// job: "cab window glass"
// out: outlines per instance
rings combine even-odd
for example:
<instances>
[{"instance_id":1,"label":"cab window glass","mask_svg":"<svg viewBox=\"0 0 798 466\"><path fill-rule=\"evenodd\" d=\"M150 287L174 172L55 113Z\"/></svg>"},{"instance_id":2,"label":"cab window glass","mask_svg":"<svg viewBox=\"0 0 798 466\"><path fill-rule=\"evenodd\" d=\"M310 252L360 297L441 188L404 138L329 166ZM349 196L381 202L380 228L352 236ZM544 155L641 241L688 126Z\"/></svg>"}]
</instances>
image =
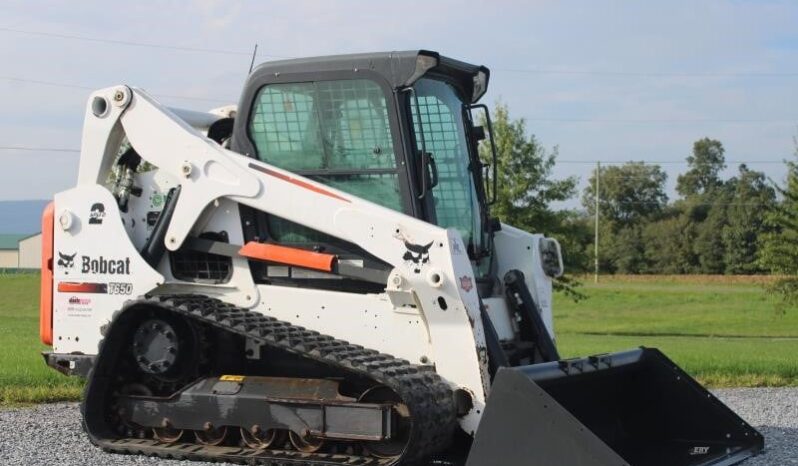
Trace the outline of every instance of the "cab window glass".
<instances>
[{"instance_id":1,"label":"cab window glass","mask_svg":"<svg viewBox=\"0 0 798 466\"><path fill-rule=\"evenodd\" d=\"M363 79L279 84L268 85L262 88L256 97L249 124L249 132L260 160L320 182L391 209L402 211L401 193L386 100L383 90L373 81ZM282 219L271 217L269 221L270 235L278 241L293 243L324 242L326 236Z\"/></svg>"},{"instance_id":2,"label":"cab window glass","mask_svg":"<svg viewBox=\"0 0 798 466\"><path fill-rule=\"evenodd\" d=\"M470 159L468 149L463 103L451 85L437 80L423 78L414 85L415 98L411 100L411 105L417 148L424 146L434 159L438 174L438 183L432 190L438 226L457 229L466 243L471 243L476 246L480 244L480 208L473 176L469 168Z\"/></svg>"}]
</instances>

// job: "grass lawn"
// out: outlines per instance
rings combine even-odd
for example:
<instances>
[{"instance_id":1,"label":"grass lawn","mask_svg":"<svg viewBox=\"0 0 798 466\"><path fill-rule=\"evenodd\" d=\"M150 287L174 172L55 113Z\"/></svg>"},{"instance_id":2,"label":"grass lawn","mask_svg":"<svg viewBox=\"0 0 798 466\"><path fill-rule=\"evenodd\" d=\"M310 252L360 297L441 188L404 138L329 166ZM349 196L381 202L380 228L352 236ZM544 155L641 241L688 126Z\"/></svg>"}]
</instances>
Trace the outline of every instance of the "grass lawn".
<instances>
[{"instance_id":1,"label":"grass lawn","mask_svg":"<svg viewBox=\"0 0 798 466\"><path fill-rule=\"evenodd\" d=\"M760 285L735 279L723 280L703 280L698 277L694 280L669 280L611 279L595 284L586 280L582 291L589 297L578 304L559 294L555 301L555 328L561 353L567 357L614 351L640 346L657 347L677 363L704 383L713 386L798 386L798 311L792 310L782 313L775 311L773 303L764 293Z\"/></svg>"},{"instance_id":2,"label":"grass lawn","mask_svg":"<svg viewBox=\"0 0 798 466\"><path fill-rule=\"evenodd\" d=\"M3 298L0 308L0 383L0 406L40 402L47 402L78 399L82 389L82 381L64 376L46 366L40 352L48 348L39 342L38 327L39 275L23 274L25 275L0 275L0 294Z\"/></svg>"},{"instance_id":3,"label":"grass lawn","mask_svg":"<svg viewBox=\"0 0 798 466\"><path fill-rule=\"evenodd\" d=\"M590 298L576 304L560 294L555 298L555 322L561 354L569 357L621 350L641 346L657 347L704 383L714 386L798 386L798 311L778 313L757 284L739 279L686 280L615 278L596 285L586 281L582 291ZM47 348L38 341L38 275L0 275L0 293L4 298L0 308L0 386L0 406L30 403L79 399L83 381L61 375L45 365L39 353Z\"/></svg>"}]
</instances>

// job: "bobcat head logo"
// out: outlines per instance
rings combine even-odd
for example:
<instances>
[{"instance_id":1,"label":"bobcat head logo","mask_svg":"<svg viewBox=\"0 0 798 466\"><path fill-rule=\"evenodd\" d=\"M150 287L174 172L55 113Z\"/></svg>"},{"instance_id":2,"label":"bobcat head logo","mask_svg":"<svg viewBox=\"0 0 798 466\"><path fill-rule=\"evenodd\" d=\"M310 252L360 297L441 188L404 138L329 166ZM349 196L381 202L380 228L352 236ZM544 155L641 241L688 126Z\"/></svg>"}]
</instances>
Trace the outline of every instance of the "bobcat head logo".
<instances>
[{"instance_id":1,"label":"bobcat head logo","mask_svg":"<svg viewBox=\"0 0 798 466\"><path fill-rule=\"evenodd\" d=\"M413 270L416 274L420 273L423 266L429 262L429 250L434 242L431 242L425 245L420 245L411 243L405 240L404 244L407 250L402 258L413 268Z\"/></svg>"},{"instance_id":2,"label":"bobcat head logo","mask_svg":"<svg viewBox=\"0 0 798 466\"><path fill-rule=\"evenodd\" d=\"M67 255L60 252L58 252L59 258L57 262L58 267L65 269L70 269L74 267L74 259L77 253L71 255ZM65 270L65 274L69 272Z\"/></svg>"}]
</instances>

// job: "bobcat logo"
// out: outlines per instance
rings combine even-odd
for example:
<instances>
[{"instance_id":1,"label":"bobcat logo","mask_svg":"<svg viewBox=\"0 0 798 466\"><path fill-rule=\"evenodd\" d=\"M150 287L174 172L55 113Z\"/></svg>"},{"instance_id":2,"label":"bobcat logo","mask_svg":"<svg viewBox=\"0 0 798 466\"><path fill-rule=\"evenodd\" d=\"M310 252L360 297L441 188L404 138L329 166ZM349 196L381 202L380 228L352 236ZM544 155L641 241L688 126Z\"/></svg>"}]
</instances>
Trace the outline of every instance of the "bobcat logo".
<instances>
[{"instance_id":1,"label":"bobcat logo","mask_svg":"<svg viewBox=\"0 0 798 466\"><path fill-rule=\"evenodd\" d=\"M74 259L78 253L71 254L73 255L68 255L64 254L59 251L58 253L59 257L57 264L59 268L66 269L70 269L74 267ZM68 274L68 271L65 270L65 274Z\"/></svg>"},{"instance_id":2,"label":"bobcat logo","mask_svg":"<svg viewBox=\"0 0 798 466\"><path fill-rule=\"evenodd\" d=\"M416 274L420 273L423 266L429 262L429 250L434 242L431 242L425 245L420 245L411 243L405 240L404 244L407 250L402 258L413 268L413 270Z\"/></svg>"}]
</instances>

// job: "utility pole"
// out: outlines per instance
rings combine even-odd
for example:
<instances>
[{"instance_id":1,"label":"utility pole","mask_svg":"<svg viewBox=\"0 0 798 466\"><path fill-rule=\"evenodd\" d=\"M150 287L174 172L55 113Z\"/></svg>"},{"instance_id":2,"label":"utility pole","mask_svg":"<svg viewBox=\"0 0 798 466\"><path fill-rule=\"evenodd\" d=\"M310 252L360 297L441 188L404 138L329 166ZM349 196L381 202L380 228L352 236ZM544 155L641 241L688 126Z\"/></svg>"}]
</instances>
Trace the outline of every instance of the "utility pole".
<instances>
[{"instance_id":1,"label":"utility pole","mask_svg":"<svg viewBox=\"0 0 798 466\"><path fill-rule=\"evenodd\" d=\"M595 181L595 223L594 246L594 282L598 284L599 270L599 227L600 183L600 170L601 168L599 160L596 164Z\"/></svg>"}]
</instances>

